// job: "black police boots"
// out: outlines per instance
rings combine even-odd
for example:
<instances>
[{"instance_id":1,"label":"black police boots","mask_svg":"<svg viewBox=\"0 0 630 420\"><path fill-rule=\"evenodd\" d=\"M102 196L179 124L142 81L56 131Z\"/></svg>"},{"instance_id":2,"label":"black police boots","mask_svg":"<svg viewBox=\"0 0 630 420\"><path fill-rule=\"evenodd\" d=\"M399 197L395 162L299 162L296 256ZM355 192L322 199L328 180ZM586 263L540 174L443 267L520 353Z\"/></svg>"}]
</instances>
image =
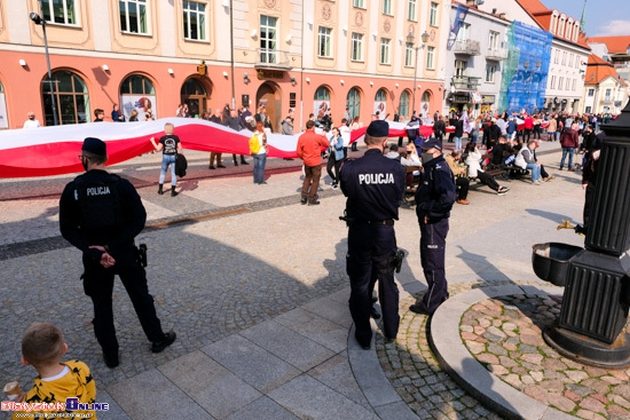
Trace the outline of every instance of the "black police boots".
<instances>
[{"instance_id":1,"label":"black police boots","mask_svg":"<svg viewBox=\"0 0 630 420\"><path fill-rule=\"evenodd\" d=\"M164 193L163 188L163 184L159 184L158 193L158 194L163 195Z\"/></svg>"},{"instance_id":2,"label":"black police boots","mask_svg":"<svg viewBox=\"0 0 630 420\"><path fill-rule=\"evenodd\" d=\"M171 196L173 197L179 194L178 193L175 189L177 187L173 186L171 188Z\"/></svg>"},{"instance_id":3,"label":"black police boots","mask_svg":"<svg viewBox=\"0 0 630 420\"><path fill-rule=\"evenodd\" d=\"M163 351L163 350L174 342L176 338L176 333L172 330L164 334L164 338L162 340L158 341L152 343L151 351L154 353L159 353Z\"/></svg>"},{"instance_id":4,"label":"black police boots","mask_svg":"<svg viewBox=\"0 0 630 420\"><path fill-rule=\"evenodd\" d=\"M105 363L108 368L114 368L118 366L119 364L119 359L118 352L113 353L107 353L103 352L103 358Z\"/></svg>"}]
</instances>

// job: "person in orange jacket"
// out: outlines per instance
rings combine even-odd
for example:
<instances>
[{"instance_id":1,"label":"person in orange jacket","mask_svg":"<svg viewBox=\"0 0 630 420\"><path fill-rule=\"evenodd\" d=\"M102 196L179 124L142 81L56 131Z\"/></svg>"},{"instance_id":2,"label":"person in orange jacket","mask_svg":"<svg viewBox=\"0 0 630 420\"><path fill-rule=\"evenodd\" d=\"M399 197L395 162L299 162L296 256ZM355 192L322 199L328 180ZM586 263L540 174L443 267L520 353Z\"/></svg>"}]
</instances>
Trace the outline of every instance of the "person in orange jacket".
<instances>
[{"instance_id":1,"label":"person in orange jacket","mask_svg":"<svg viewBox=\"0 0 630 420\"><path fill-rule=\"evenodd\" d=\"M315 125L315 121L309 120L306 124L306 131L299 137L296 150L298 157L303 160L305 176L301 192L301 204L317 205L320 204L317 194L321 173L322 160L321 155L322 151L329 147L329 143L325 136L315 133L314 129Z\"/></svg>"}]
</instances>

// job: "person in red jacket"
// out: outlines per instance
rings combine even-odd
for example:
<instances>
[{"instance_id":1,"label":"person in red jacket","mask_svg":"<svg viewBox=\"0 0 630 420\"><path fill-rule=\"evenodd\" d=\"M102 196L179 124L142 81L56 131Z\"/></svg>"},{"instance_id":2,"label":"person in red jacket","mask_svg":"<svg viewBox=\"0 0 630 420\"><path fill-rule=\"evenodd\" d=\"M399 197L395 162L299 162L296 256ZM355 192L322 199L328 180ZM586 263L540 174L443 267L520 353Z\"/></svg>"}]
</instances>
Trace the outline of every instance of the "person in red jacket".
<instances>
[{"instance_id":1,"label":"person in red jacket","mask_svg":"<svg viewBox=\"0 0 630 420\"><path fill-rule=\"evenodd\" d=\"M329 141L322 135L316 134L314 130L315 122L309 119L306 124L306 131L299 137L296 151L299 158L303 160L305 173L303 185L301 192L301 204L317 205L320 204L317 195L321 173L322 160L321 155L322 151L329 147Z\"/></svg>"},{"instance_id":2,"label":"person in red jacket","mask_svg":"<svg viewBox=\"0 0 630 420\"><path fill-rule=\"evenodd\" d=\"M562 148L562 155L559 169L563 171L565 160L568 154L568 170L571 171L573 170L573 159L575 151L579 146L579 138L577 130L577 124L573 124L571 127L567 127L562 131L560 139L560 143Z\"/></svg>"},{"instance_id":3,"label":"person in red jacket","mask_svg":"<svg viewBox=\"0 0 630 420\"><path fill-rule=\"evenodd\" d=\"M533 130L534 126L534 120L532 116L530 115L526 115L524 119L524 143L525 143L529 142L531 134Z\"/></svg>"}]
</instances>

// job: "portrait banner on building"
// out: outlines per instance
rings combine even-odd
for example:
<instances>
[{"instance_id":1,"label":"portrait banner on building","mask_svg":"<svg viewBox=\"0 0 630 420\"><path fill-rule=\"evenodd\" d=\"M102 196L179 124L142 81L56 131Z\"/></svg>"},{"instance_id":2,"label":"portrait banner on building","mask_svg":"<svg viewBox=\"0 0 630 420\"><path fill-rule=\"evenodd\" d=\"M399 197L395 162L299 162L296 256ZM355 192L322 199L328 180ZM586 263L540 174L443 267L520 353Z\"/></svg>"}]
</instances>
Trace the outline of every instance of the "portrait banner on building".
<instances>
[{"instance_id":1,"label":"portrait banner on building","mask_svg":"<svg viewBox=\"0 0 630 420\"><path fill-rule=\"evenodd\" d=\"M6 104L5 95L4 93L0 93L0 129L4 129L8 128L8 116Z\"/></svg>"},{"instance_id":2,"label":"portrait banner on building","mask_svg":"<svg viewBox=\"0 0 630 420\"><path fill-rule=\"evenodd\" d=\"M121 104L120 106L124 114L127 121L128 121L133 110L136 110L137 114L137 121L146 121L146 115L150 112L153 119L157 118L156 95L121 95Z\"/></svg>"},{"instance_id":3,"label":"portrait banner on building","mask_svg":"<svg viewBox=\"0 0 630 420\"><path fill-rule=\"evenodd\" d=\"M375 101L374 104L374 113L375 115L377 111L379 114L380 119L385 119L386 115L387 115L386 110L387 112L387 105L385 101Z\"/></svg>"},{"instance_id":4,"label":"portrait banner on building","mask_svg":"<svg viewBox=\"0 0 630 420\"><path fill-rule=\"evenodd\" d=\"M315 100L314 102L313 109L313 113L318 121L322 119L324 115L330 111L330 101L328 100Z\"/></svg>"}]
</instances>

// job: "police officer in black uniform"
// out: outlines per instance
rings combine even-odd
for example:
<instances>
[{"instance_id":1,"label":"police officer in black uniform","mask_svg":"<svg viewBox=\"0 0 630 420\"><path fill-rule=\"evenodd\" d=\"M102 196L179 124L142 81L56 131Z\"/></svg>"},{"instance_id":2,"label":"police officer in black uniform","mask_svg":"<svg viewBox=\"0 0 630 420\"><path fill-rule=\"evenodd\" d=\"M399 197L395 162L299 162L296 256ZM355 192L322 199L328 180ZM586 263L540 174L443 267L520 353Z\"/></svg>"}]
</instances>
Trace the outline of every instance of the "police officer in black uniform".
<instances>
[{"instance_id":1,"label":"police officer in black uniform","mask_svg":"<svg viewBox=\"0 0 630 420\"><path fill-rule=\"evenodd\" d=\"M112 298L114 276L118 273L128 293L146 336L152 343L151 351L158 353L174 342L176 336L173 331L164 333L156 313L152 296L148 292L146 276L139 250L135 245L134 238L144 229L146 213L138 194L130 182L118 176L105 171L107 156L105 142L95 138L85 138L80 158L86 173L77 177L65 187L60 200L60 229L62 236L74 246L83 252L84 273L82 277L85 294L91 297L94 307L93 325L96 337L102 348L105 364L112 369L119 364L118 347L113 320Z\"/></svg>"},{"instance_id":2,"label":"police officer in black uniform","mask_svg":"<svg viewBox=\"0 0 630 420\"><path fill-rule=\"evenodd\" d=\"M371 281L374 275L379 281L379 298L383 311L383 326L385 339L389 342L396 338L399 325L398 305L399 299L398 291L394 278L394 269L397 248L393 221L398 219L398 208L404 192L405 184L405 172L399 162L382 156L387 140L389 128L387 121L377 120L372 122L367 129L365 139L368 149L364 156L356 160L349 160L342 167L340 173L340 186L347 199L345 218L349 227L348 239L347 271L351 283L350 310L355 326L355 338L364 349L370 349L372 334L369 318L372 311L372 286Z\"/></svg>"},{"instance_id":3,"label":"police officer in black uniform","mask_svg":"<svg viewBox=\"0 0 630 420\"><path fill-rule=\"evenodd\" d=\"M424 143L422 156L423 166L422 180L416 194L416 211L421 233L420 250L421 262L428 288L422 300L410 306L410 311L429 315L433 314L440 304L449 297L445 275L445 252L446 238L449 228L450 211L457 197L453 174L443 156L441 143L434 137Z\"/></svg>"}]
</instances>

